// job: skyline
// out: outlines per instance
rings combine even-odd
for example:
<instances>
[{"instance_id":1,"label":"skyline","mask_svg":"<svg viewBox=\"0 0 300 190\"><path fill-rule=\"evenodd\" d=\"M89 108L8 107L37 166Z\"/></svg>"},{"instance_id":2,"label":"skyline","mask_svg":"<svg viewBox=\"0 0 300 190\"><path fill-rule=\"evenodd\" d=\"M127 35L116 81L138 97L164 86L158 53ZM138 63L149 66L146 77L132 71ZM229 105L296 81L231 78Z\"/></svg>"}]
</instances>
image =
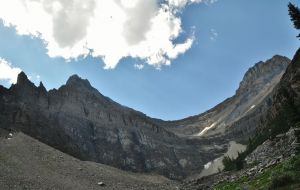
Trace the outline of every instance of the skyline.
<instances>
[{"instance_id":1,"label":"skyline","mask_svg":"<svg viewBox=\"0 0 300 190\"><path fill-rule=\"evenodd\" d=\"M220 0L212 3L197 3L186 5L178 17L182 19L182 34L171 42L175 44L183 44L192 36L193 44L182 53L171 60L171 65L162 64L158 67L140 59L125 57L113 68L103 69L107 64L100 58L89 55L85 58L79 58L75 60L66 60L62 58L52 58L48 56L43 42L38 38L25 35L19 36L13 27L0 26L0 57L10 63L12 68L23 70L36 84L41 80L47 89L57 88L66 82L67 78L73 74L78 74L81 78L88 79L92 85L104 95L123 105L140 111L152 117L170 120L183 118L201 113L211 108L227 98L233 95L248 68L260 61L264 61L277 54L291 58L298 47L299 42L296 38L297 33L289 19L287 8L288 1L274 1L272 5L264 1L239 2L235 0L224 1ZM7 79L0 82L7 87L10 85ZM19 56L14 56L17 51Z\"/></svg>"}]
</instances>

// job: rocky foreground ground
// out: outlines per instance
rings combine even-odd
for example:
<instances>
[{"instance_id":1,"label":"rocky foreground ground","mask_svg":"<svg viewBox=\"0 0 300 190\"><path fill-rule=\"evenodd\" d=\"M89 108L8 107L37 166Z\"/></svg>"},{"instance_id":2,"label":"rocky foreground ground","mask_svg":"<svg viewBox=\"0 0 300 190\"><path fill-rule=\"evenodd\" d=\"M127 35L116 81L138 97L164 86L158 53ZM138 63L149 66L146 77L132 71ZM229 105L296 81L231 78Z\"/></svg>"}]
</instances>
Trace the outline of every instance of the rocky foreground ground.
<instances>
[{"instance_id":1,"label":"rocky foreground ground","mask_svg":"<svg viewBox=\"0 0 300 190\"><path fill-rule=\"evenodd\" d=\"M95 189L112 190L152 190L161 189L163 190L178 189L178 184L163 177L155 175L147 175L127 172L114 168L100 164L91 162L84 162L65 154L42 143L22 133L10 133L1 129L0 136L0 190L6 190L10 189L17 190L62 190L91 190Z\"/></svg>"}]
</instances>

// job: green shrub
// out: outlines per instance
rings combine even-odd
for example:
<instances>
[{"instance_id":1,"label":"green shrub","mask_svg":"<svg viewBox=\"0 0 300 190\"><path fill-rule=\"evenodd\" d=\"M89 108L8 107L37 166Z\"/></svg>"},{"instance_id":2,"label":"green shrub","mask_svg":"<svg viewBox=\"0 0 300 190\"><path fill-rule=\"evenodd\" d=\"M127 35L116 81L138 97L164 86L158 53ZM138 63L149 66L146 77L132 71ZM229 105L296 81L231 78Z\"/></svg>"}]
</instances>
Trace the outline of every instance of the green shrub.
<instances>
[{"instance_id":1,"label":"green shrub","mask_svg":"<svg viewBox=\"0 0 300 190\"><path fill-rule=\"evenodd\" d=\"M244 157L241 156L241 153L238 153L238 157L235 159L233 159L227 156L224 157L223 161L222 161L224 166L224 170L227 171L240 170L244 168L244 162L245 164Z\"/></svg>"},{"instance_id":2,"label":"green shrub","mask_svg":"<svg viewBox=\"0 0 300 190\"><path fill-rule=\"evenodd\" d=\"M284 174L284 175L277 176L272 179L271 184L269 189L272 190L277 188L286 186L293 183L294 181L293 177L292 176L288 174Z\"/></svg>"}]
</instances>

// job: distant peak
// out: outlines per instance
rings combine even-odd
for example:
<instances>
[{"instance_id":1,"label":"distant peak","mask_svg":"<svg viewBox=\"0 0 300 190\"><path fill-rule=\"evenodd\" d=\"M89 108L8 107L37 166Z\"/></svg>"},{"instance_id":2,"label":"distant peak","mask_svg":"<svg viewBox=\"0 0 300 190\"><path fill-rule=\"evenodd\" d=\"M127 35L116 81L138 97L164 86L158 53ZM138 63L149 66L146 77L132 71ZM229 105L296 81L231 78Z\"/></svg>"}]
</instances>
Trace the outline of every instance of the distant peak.
<instances>
[{"instance_id":1,"label":"distant peak","mask_svg":"<svg viewBox=\"0 0 300 190\"><path fill-rule=\"evenodd\" d=\"M274 55L270 60L267 61L278 61L276 60L283 62L281 63L286 64L287 62L287 64L291 62L291 60L287 57L283 56L276 54L278 55Z\"/></svg>"},{"instance_id":2,"label":"distant peak","mask_svg":"<svg viewBox=\"0 0 300 190\"><path fill-rule=\"evenodd\" d=\"M265 82L272 81L273 77L278 75L283 72L284 72L291 60L289 58L279 55L275 55L270 59L266 61L261 61L257 63L252 67L248 69L248 70L244 76L237 91L237 93L242 93L245 89L246 91L252 87L250 86L257 85L254 81L258 82L259 77L260 78Z\"/></svg>"},{"instance_id":3,"label":"distant peak","mask_svg":"<svg viewBox=\"0 0 300 190\"><path fill-rule=\"evenodd\" d=\"M82 78L81 78L76 74L72 75L71 75L68 80L67 83L74 82L75 81L82 80Z\"/></svg>"},{"instance_id":4,"label":"distant peak","mask_svg":"<svg viewBox=\"0 0 300 190\"><path fill-rule=\"evenodd\" d=\"M41 81L38 88L43 92L47 92L46 88L45 87Z\"/></svg>"},{"instance_id":5,"label":"distant peak","mask_svg":"<svg viewBox=\"0 0 300 190\"><path fill-rule=\"evenodd\" d=\"M44 88L45 88L42 82L40 80L39 87Z\"/></svg>"},{"instance_id":6,"label":"distant peak","mask_svg":"<svg viewBox=\"0 0 300 190\"><path fill-rule=\"evenodd\" d=\"M276 58L274 59L278 58L285 59L289 59L285 56L283 56L281 55L277 54L273 56L272 59L273 59Z\"/></svg>"},{"instance_id":7,"label":"distant peak","mask_svg":"<svg viewBox=\"0 0 300 190\"><path fill-rule=\"evenodd\" d=\"M87 87L91 87L91 86L88 80L86 79L84 79L80 78L77 74L73 74L75 75L70 76L66 83L66 85L70 86L74 86L74 85L78 86L82 86L82 85Z\"/></svg>"},{"instance_id":8,"label":"distant peak","mask_svg":"<svg viewBox=\"0 0 300 190\"><path fill-rule=\"evenodd\" d=\"M20 72L17 78L17 84L22 84L31 83L28 78L26 74L22 71L21 74Z\"/></svg>"}]
</instances>

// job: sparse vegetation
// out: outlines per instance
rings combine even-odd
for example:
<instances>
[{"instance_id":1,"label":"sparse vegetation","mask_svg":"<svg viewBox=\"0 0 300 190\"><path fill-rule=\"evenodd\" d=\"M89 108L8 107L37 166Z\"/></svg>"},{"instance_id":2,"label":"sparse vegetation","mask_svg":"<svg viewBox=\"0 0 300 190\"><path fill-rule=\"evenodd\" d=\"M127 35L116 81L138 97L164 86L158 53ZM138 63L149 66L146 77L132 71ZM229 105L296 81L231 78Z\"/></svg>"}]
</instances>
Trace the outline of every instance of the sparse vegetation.
<instances>
[{"instance_id":1,"label":"sparse vegetation","mask_svg":"<svg viewBox=\"0 0 300 190\"><path fill-rule=\"evenodd\" d=\"M296 107L295 109L289 101L275 118L260 131L259 130L253 138L249 138L249 140L246 151L245 150L242 154L241 152L236 159L227 158L225 157L223 161L224 166L225 166L224 170L226 171L230 171L243 169L245 165L244 162L245 158L252 152L260 145L268 139L272 139L274 138L279 134L287 132L291 127L300 127L300 117L298 113Z\"/></svg>"},{"instance_id":2,"label":"sparse vegetation","mask_svg":"<svg viewBox=\"0 0 300 190\"><path fill-rule=\"evenodd\" d=\"M298 155L273 167L266 170L261 174L257 176L253 177L243 177L236 181L232 182L225 182L215 187L215 190L228 190L247 189L251 190L264 189L295 189L300 188L300 155Z\"/></svg>"},{"instance_id":3,"label":"sparse vegetation","mask_svg":"<svg viewBox=\"0 0 300 190\"><path fill-rule=\"evenodd\" d=\"M225 156L222 162L223 162L224 168L225 171L240 170L244 168L245 161L244 160L242 156L241 157L241 153L238 153L238 157L235 159L233 159L227 156Z\"/></svg>"},{"instance_id":4,"label":"sparse vegetation","mask_svg":"<svg viewBox=\"0 0 300 190\"><path fill-rule=\"evenodd\" d=\"M291 175L287 173L279 176L276 176L272 179L271 184L269 188L271 190L271 189L275 189L280 187L289 186L287 185L292 184L296 181L295 180L292 175Z\"/></svg>"}]
</instances>

